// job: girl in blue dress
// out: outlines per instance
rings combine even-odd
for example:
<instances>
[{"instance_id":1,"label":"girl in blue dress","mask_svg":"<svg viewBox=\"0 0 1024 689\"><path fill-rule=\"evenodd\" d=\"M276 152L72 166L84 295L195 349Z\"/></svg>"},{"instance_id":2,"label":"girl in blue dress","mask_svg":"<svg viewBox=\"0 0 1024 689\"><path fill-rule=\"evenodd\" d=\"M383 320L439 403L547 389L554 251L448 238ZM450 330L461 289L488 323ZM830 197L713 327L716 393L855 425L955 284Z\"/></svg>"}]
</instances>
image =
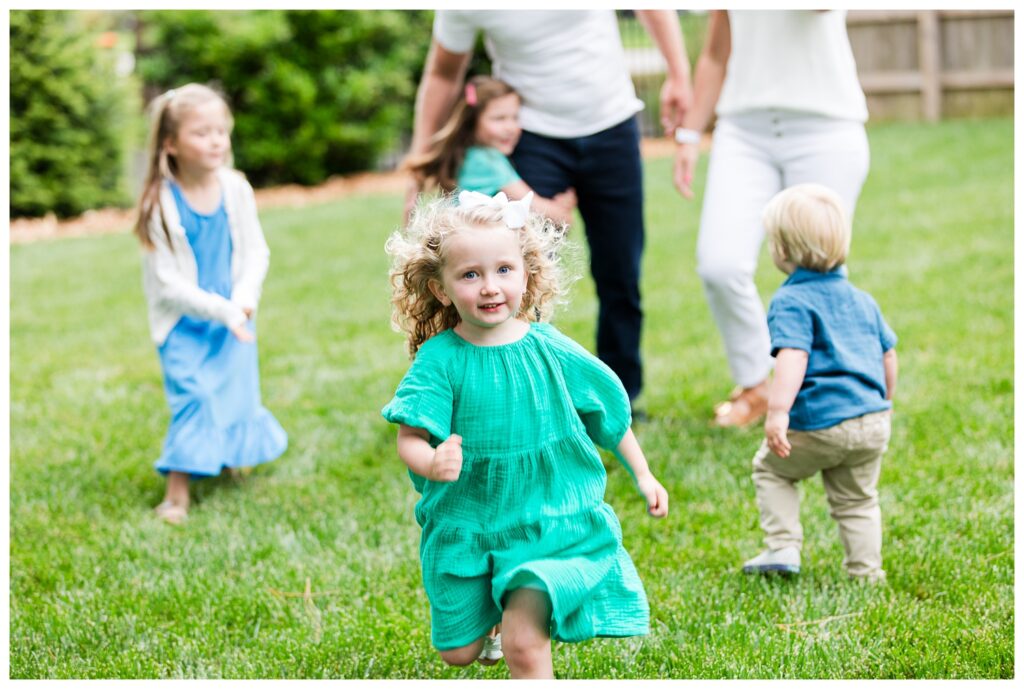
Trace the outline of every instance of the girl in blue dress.
<instances>
[{"instance_id":1,"label":"girl in blue dress","mask_svg":"<svg viewBox=\"0 0 1024 689\"><path fill-rule=\"evenodd\" d=\"M278 458L287 447L287 435L274 417L261 405L254 317L269 262L269 251L258 219L253 191L242 175L230 168L232 118L226 102L213 90L194 83L161 95L154 104L148 170L140 201L136 232L143 248L143 279L152 338L158 349L172 419L156 469L167 476L166 496L155 511L165 522L180 523L188 516L190 479L218 475L224 470L260 464Z\"/></svg>"},{"instance_id":2,"label":"girl in blue dress","mask_svg":"<svg viewBox=\"0 0 1024 689\"><path fill-rule=\"evenodd\" d=\"M458 190L474 191L491 197L500 191L513 200L524 198L531 190L514 169L508 157L516 147L522 132L519 122L520 97L507 83L487 76L476 76L467 81L462 97L455 105L448 120L433 138L428 151L405 161L403 168L413 174L419 188L439 188L446 193ZM549 199L534 195L531 208L559 223L570 224L576 204L576 193L571 187Z\"/></svg>"}]
</instances>

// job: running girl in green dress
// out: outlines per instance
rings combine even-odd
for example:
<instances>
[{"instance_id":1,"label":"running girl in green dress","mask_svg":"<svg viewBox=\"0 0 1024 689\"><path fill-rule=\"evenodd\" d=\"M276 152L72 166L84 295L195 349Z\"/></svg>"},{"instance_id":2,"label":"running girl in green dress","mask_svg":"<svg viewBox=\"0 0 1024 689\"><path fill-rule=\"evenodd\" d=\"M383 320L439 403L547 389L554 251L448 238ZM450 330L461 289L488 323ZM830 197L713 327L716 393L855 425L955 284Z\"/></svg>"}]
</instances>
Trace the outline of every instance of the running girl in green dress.
<instances>
[{"instance_id":1,"label":"running girl in green dress","mask_svg":"<svg viewBox=\"0 0 1024 689\"><path fill-rule=\"evenodd\" d=\"M464 191L457 200L447 196L416 208L407 230L393 234L386 247L394 262L391 273L395 325L406 332L413 363L382 415L399 426L397 450L421 496L414 513L422 529L420 550L424 585L431 608L432 641L447 664L493 663L503 653L513 678L553 677L551 639L572 643L591 638L642 635L649 630L649 609L643 586L623 545L619 522L604 497L607 476L596 447L612 449L630 470L652 516L663 517L668 513L668 494L651 472L632 430L628 396L614 373L602 362L547 323L540 322L565 295L566 285L557 251L565 230L529 209L530 196L510 203L502 192L493 197Z\"/></svg>"}]
</instances>

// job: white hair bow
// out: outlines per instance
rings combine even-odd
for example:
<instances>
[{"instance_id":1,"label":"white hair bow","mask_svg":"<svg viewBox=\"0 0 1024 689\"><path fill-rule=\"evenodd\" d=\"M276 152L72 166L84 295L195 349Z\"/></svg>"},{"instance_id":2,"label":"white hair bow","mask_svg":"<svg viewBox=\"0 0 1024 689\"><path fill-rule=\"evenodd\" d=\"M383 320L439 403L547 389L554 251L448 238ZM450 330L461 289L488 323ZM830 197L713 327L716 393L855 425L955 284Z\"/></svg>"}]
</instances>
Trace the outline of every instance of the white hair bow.
<instances>
[{"instance_id":1,"label":"white hair bow","mask_svg":"<svg viewBox=\"0 0 1024 689\"><path fill-rule=\"evenodd\" d=\"M531 202L534 195L532 191L528 193L521 199L517 201L510 201L504 192L498 192L495 196L491 197L479 192L471 191L461 191L458 197L459 206L466 209L471 209L480 207L493 208L501 211L503 220L509 229L517 229L524 226L528 217Z\"/></svg>"}]
</instances>

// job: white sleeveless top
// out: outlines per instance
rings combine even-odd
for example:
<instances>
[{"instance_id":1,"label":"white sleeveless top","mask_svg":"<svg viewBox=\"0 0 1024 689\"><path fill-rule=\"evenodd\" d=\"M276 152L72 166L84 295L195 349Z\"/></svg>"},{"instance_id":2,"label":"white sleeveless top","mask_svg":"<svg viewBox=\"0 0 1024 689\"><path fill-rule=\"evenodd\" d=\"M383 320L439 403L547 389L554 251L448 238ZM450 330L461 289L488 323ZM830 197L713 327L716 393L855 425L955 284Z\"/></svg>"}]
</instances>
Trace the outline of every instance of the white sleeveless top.
<instances>
[{"instance_id":1,"label":"white sleeveless top","mask_svg":"<svg viewBox=\"0 0 1024 689\"><path fill-rule=\"evenodd\" d=\"M810 113L840 119L864 122L868 116L865 98L856 73L856 66L846 30L846 12L798 10L730 11L731 49L725 80L716 110L719 117L756 110L773 108Z\"/></svg>"},{"instance_id":2,"label":"white sleeveless top","mask_svg":"<svg viewBox=\"0 0 1024 689\"><path fill-rule=\"evenodd\" d=\"M602 131L627 119L644 107L637 97L626 63L614 10L556 11L493 10L437 10L432 35L445 48L454 53L472 52L478 32L483 33L486 50L492 61L493 75L513 87L522 97L520 121L524 130L555 138L582 137Z\"/></svg>"}]
</instances>

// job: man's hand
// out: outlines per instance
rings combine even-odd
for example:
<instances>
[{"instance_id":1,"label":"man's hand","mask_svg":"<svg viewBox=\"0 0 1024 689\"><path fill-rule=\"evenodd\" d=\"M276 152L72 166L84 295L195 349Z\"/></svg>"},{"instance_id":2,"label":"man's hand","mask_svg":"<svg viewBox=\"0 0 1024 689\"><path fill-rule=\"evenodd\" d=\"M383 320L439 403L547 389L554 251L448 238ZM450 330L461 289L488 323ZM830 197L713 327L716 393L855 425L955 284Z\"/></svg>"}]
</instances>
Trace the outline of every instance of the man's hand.
<instances>
[{"instance_id":1,"label":"man's hand","mask_svg":"<svg viewBox=\"0 0 1024 689\"><path fill-rule=\"evenodd\" d=\"M682 126L684 116L693 104L693 93L689 81L678 78L668 77L663 84L660 93L660 120L666 136L672 136L676 129Z\"/></svg>"}]
</instances>

